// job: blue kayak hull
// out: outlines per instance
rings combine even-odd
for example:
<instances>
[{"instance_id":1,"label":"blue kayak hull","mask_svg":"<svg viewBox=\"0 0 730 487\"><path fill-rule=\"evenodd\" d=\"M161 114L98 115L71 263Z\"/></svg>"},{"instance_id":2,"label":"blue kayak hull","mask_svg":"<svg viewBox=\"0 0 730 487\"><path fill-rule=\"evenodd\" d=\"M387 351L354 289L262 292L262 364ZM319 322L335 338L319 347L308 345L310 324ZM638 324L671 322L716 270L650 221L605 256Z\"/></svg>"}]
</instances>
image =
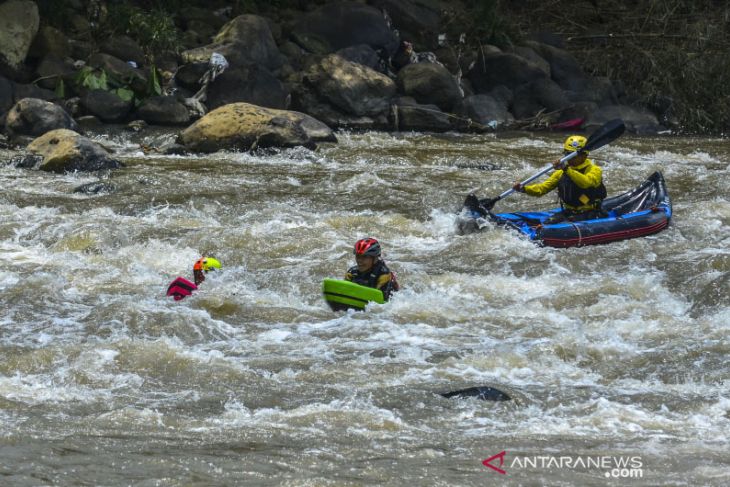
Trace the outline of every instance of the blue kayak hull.
<instances>
[{"instance_id":1,"label":"blue kayak hull","mask_svg":"<svg viewBox=\"0 0 730 487\"><path fill-rule=\"evenodd\" d=\"M553 224L546 224L547 220L556 213L561 212L560 208L536 212L490 213L486 216L492 221L515 229L529 238L543 245L562 248L569 247L601 244L649 235L659 232L669 225L672 214L672 208L663 177L660 172L656 172L634 189L620 195L604 200L602 207L607 216L603 218L574 222L569 221ZM463 232L484 227L485 217L476 211L465 208L459 225Z\"/></svg>"}]
</instances>

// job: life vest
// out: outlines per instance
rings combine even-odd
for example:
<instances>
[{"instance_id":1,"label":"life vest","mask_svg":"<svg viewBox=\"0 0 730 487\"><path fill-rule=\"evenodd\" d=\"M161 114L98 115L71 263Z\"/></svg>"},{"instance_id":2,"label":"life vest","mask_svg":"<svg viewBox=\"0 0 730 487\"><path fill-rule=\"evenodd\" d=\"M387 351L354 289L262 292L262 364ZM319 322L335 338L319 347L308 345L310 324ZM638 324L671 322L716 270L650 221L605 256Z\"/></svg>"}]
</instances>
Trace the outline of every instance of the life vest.
<instances>
[{"instance_id":1,"label":"life vest","mask_svg":"<svg viewBox=\"0 0 730 487\"><path fill-rule=\"evenodd\" d=\"M566 204L575 207L590 205L598 207L602 201L607 195L607 191L605 186L602 181L598 187L581 188L564 172L558 183L558 192L561 204ZM591 167L590 164L581 169L573 169L585 174Z\"/></svg>"},{"instance_id":2,"label":"life vest","mask_svg":"<svg viewBox=\"0 0 730 487\"><path fill-rule=\"evenodd\" d=\"M383 260L378 260L369 273L359 273L357 266L354 266L348 270L348 276L353 283L373 288L377 288L377 284L380 277L386 274L390 274L390 281L381 288L380 289L383 293L385 299L388 300L392 292L398 290L399 286L396 280L395 273L391 272Z\"/></svg>"}]
</instances>

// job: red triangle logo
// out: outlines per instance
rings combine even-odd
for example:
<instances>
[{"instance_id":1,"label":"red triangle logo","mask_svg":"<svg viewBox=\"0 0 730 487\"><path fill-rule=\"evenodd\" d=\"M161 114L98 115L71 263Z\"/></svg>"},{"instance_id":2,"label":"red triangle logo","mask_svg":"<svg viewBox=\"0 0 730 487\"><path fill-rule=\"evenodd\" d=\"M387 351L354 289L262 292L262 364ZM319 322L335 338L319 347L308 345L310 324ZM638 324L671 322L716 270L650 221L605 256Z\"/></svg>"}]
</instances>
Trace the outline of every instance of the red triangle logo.
<instances>
[{"instance_id":1,"label":"red triangle logo","mask_svg":"<svg viewBox=\"0 0 730 487\"><path fill-rule=\"evenodd\" d=\"M486 459L482 462L484 466L492 469L501 474L505 475L506 471L501 468L504 464L504 458L506 454L506 450L501 452ZM491 462L499 457L499 467L492 465Z\"/></svg>"}]
</instances>

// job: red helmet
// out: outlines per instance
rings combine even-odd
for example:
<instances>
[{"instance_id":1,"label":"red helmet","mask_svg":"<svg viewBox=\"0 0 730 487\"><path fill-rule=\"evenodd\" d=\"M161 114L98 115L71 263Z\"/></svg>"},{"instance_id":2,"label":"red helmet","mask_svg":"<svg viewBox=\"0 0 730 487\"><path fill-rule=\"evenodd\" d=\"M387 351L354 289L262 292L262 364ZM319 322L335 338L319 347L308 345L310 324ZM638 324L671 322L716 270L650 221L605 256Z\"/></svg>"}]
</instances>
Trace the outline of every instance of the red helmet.
<instances>
[{"instance_id":1,"label":"red helmet","mask_svg":"<svg viewBox=\"0 0 730 487\"><path fill-rule=\"evenodd\" d=\"M372 238L366 238L357 241L355 245L354 250L355 255L362 255L378 257L381 255L381 248L379 243L376 239Z\"/></svg>"}]
</instances>

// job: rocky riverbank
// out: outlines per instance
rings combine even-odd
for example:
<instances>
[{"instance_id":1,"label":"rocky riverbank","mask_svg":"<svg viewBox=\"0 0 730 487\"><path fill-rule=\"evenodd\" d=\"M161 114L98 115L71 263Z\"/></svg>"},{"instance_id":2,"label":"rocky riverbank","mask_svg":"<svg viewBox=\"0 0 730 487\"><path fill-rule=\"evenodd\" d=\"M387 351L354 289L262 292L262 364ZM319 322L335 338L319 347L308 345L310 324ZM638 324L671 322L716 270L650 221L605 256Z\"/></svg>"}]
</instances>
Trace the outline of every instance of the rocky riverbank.
<instances>
[{"instance_id":1,"label":"rocky riverbank","mask_svg":"<svg viewBox=\"0 0 730 487\"><path fill-rule=\"evenodd\" d=\"M69 139L53 148L54 163L42 162L38 167L56 171L117 167L118 162L96 150L78 150L94 143L82 137L83 128L105 123L126 124L138 131L151 124L180 127L179 143L159 151L208 151L276 146L313 146L319 141L334 141L337 129L401 131L489 131L520 128L561 128L588 131L610 119L623 118L629 131L650 135L665 130L654 114L638 105L618 80L587 76L572 54L544 36L532 36L521 44L505 48L467 41L445 25L459 3L381 0L335 2L303 9L283 8L265 16L220 8L182 7L167 19L176 44L163 46L138 41L158 12L128 23L125 32L113 28L119 5L98 1L61 1L63 20L44 18L37 4L29 0L8 0L0 5L0 117L3 121L4 143L22 146L53 130L51 138L35 144L35 154L48 158L48 144ZM59 157L62 147L72 152Z\"/></svg>"}]
</instances>

